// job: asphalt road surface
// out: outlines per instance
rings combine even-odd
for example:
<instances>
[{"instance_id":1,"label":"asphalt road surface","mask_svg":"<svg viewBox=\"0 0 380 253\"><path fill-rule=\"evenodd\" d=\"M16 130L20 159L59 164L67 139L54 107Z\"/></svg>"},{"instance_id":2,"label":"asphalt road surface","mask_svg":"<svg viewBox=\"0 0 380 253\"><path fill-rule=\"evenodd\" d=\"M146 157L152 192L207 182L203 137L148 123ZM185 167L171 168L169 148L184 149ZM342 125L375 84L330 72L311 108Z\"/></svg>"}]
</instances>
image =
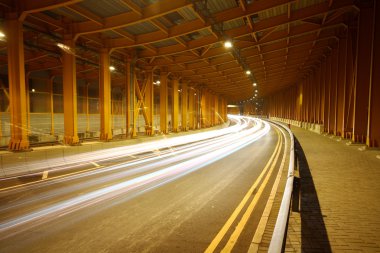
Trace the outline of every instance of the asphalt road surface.
<instances>
[{"instance_id":1,"label":"asphalt road surface","mask_svg":"<svg viewBox=\"0 0 380 253\"><path fill-rule=\"evenodd\" d=\"M260 121L238 119L237 124L240 128L234 131L190 142L143 152L134 155L118 156L113 159L93 160L96 167L73 173L62 173L55 178L3 188L0 192L0 252L204 252L221 251L244 252L248 250L279 167L284 145L280 132L274 127ZM257 194L259 201L249 213L247 221L240 224L243 217ZM264 168L273 167L273 172L262 173ZM268 184L263 178L268 177ZM235 212L236 217L230 220ZM242 204L245 197L247 202ZM257 186L252 188L256 181ZM257 181L261 173L261 179Z\"/></svg>"}]
</instances>

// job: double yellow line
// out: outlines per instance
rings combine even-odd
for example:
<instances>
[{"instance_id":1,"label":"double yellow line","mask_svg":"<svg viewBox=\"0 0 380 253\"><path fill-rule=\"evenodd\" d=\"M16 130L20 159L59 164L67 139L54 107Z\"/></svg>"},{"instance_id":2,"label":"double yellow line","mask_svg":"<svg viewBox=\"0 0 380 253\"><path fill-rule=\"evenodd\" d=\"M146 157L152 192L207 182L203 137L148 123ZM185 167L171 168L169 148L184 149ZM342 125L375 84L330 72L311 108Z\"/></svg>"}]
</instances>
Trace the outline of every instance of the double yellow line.
<instances>
[{"instance_id":1,"label":"double yellow line","mask_svg":"<svg viewBox=\"0 0 380 253\"><path fill-rule=\"evenodd\" d=\"M205 251L205 253L209 253L214 252L228 231L230 230L231 226L235 221L244 208L256 189L258 188L257 192L248 206L239 222L234 231L231 235L226 244L222 250L222 252L231 252L249 219L259 200L269 180L277 162L281 152L282 134L281 136L276 128L278 139L276 147L268 162L259 176L244 197L227 221L221 229L208 247ZM260 186L258 185L262 182Z\"/></svg>"}]
</instances>

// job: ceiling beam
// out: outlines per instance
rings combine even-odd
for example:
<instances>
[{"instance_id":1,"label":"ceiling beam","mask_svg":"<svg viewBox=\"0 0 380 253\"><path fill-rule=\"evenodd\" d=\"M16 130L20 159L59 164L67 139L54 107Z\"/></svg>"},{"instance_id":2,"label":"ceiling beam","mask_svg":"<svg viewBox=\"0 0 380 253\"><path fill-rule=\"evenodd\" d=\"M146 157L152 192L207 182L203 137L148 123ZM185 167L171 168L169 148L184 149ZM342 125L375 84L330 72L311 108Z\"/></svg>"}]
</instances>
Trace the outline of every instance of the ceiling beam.
<instances>
[{"instance_id":1,"label":"ceiling beam","mask_svg":"<svg viewBox=\"0 0 380 253\"><path fill-rule=\"evenodd\" d=\"M34 1L22 1L21 3L20 10L21 8L19 20L24 20L28 14L49 10L77 3L83 1L81 0L36 0Z\"/></svg>"},{"instance_id":2,"label":"ceiling beam","mask_svg":"<svg viewBox=\"0 0 380 253\"><path fill-rule=\"evenodd\" d=\"M102 32L105 31L124 27L150 20L167 14L188 6L192 4L185 0L162 0L155 3L149 5L142 9L142 13L139 14L132 10L132 11L109 17L104 18L104 25L100 25L95 23L91 21L82 22L73 24L73 33L76 34L76 37L85 34Z\"/></svg>"}]
</instances>

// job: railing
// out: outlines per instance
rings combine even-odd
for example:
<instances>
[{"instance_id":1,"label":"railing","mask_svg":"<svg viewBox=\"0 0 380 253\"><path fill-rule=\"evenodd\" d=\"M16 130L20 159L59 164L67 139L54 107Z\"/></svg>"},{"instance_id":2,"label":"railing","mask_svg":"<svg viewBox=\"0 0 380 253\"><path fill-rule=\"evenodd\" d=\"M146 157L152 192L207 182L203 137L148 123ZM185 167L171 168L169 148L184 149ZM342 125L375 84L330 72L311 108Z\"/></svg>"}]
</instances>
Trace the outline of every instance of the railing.
<instances>
[{"instance_id":1,"label":"railing","mask_svg":"<svg viewBox=\"0 0 380 253\"><path fill-rule=\"evenodd\" d=\"M292 197L294 176L295 153L294 152L294 139L293 134L289 128L281 123L281 126L287 130L290 136L291 140L290 156L288 172L287 180L280 208L273 233L268 252L273 253L277 253L282 252L284 246L287 226L290 210L290 205Z\"/></svg>"}]
</instances>

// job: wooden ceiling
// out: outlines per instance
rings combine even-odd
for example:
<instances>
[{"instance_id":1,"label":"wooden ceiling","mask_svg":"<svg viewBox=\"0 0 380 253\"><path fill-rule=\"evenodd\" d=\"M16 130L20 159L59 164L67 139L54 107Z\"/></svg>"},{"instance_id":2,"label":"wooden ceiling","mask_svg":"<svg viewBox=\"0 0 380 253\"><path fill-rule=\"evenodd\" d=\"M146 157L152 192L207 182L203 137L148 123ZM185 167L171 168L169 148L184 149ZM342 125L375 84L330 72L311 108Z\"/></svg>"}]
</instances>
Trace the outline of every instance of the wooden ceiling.
<instances>
[{"instance_id":1,"label":"wooden ceiling","mask_svg":"<svg viewBox=\"0 0 380 253\"><path fill-rule=\"evenodd\" d=\"M99 48L107 48L111 50L111 64L117 69L112 75L113 84L122 83L124 79L124 64L127 58L135 59L138 69L153 69L158 76L159 71L167 71L194 86L201 86L226 97L229 102L251 99L258 88L258 97L262 97L296 83L301 80L328 55L339 37L358 11L353 0L176 0L0 0L2 20L15 13L23 20L24 28L25 62L27 72L50 70L52 75L62 75L61 59L62 49L56 45L63 42L63 37L68 34L76 38L77 76L83 79L98 80ZM6 39L0 42L0 68L6 69L7 60ZM226 40L232 41L233 47L228 49L223 46ZM250 70L251 74L247 75L245 70ZM254 81L258 86L253 86Z\"/></svg>"}]
</instances>

